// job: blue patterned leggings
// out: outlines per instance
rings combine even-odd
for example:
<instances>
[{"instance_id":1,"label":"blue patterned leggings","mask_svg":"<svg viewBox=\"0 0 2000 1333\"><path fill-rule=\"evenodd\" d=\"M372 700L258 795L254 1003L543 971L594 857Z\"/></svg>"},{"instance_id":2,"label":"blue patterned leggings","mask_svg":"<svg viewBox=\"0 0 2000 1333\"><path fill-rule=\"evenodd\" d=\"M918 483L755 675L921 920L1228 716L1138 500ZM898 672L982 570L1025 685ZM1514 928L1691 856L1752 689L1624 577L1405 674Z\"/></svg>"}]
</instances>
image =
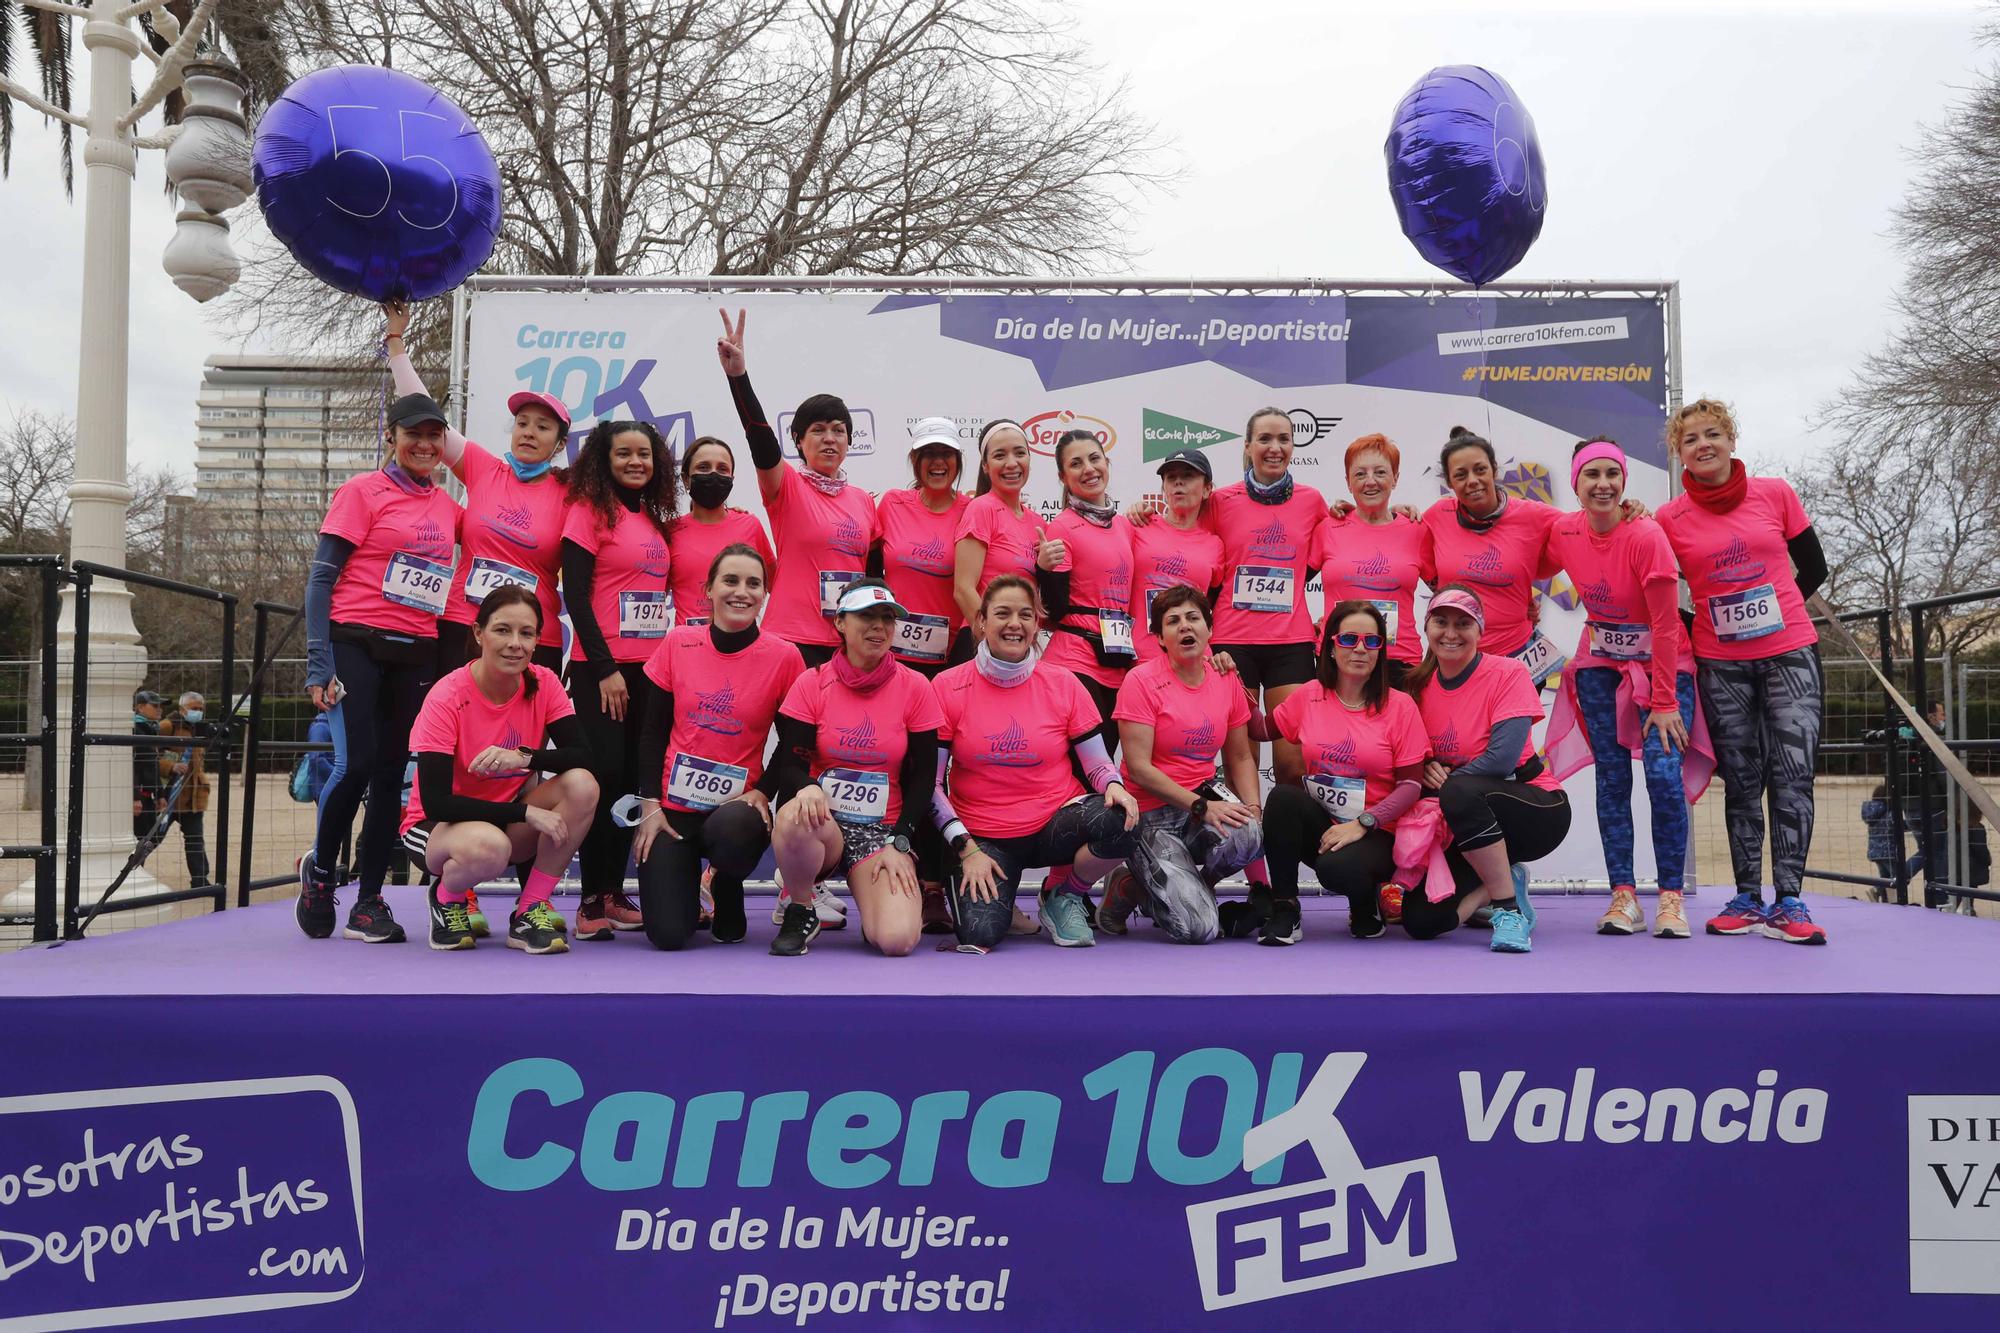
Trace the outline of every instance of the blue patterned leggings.
<instances>
[{"instance_id":1,"label":"blue patterned leggings","mask_svg":"<svg viewBox=\"0 0 2000 1333\"><path fill-rule=\"evenodd\" d=\"M1614 886L1634 883L1634 821L1632 809L1632 755L1619 743L1616 698L1621 673L1608 668L1581 668L1574 673L1575 692L1594 757L1597 818L1610 881ZM1654 730L1644 736L1642 763L1651 812L1651 827L1659 888L1682 890L1689 829L1689 813L1682 782L1681 756L1665 747ZM1692 729L1695 692L1694 677L1685 672L1676 675L1676 693L1683 722Z\"/></svg>"}]
</instances>

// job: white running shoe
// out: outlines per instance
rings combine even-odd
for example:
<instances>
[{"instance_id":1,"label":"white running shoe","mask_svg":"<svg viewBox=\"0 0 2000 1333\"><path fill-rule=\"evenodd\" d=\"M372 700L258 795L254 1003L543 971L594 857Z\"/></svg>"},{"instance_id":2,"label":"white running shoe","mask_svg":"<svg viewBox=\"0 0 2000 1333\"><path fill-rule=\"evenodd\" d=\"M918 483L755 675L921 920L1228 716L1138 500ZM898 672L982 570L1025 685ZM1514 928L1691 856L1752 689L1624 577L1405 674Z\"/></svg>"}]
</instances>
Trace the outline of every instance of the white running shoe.
<instances>
[{"instance_id":1,"label":"white running shoe","mask_svg":"<svg viewBox=\"0 0 2000 1333\"><path fill-rule=\"evenodd\" d=\"M821 930L843 930L847 923L847 906L824 881L815 885L813 903ZM772 914L772 924L782 926L787 899L780 879L780 895L775 904Z\"/></svg>"}]
</instances>

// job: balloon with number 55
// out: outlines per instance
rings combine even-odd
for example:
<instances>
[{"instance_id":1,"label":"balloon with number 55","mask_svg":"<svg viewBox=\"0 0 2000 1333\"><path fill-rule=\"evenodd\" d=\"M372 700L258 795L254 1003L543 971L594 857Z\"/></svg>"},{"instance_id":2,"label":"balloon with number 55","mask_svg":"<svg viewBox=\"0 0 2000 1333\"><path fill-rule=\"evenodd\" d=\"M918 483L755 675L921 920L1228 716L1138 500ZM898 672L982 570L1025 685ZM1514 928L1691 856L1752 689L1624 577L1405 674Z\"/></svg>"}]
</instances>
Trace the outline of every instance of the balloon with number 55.
<instances>
[{"instance_id":1,"label":"balloon with number 55","mask_svg":"<svg viewBox=\"0 0 2000 1333\"><path fill-rule=\"evenodd\" d=\"M1395 110L1385 147L1391 197L1404 233L1424 259L1467 282L1482 284L1498 279L1520 262L1539 235L1545 217L1547 193L1542 154L1532 118L1505 79L1474 65L1458 65L1433 68L1405 93Z\"/></svg>"},{"instance_id":2,"label":"balloon with number 55","mask_svg":"<svg viewBox=\"0 0 2000 1333\"><path fill-rule=\"evenodd\" d=\"M252 160L259 202L269 228L307 270L340 291L377 301L426 299L451 290L477 270L494 248L501 217L499 172L492 151L459 106L406 73L372 66L341 65L314 72L296 81L261 115Z\"/></svg>"}]
</instances>

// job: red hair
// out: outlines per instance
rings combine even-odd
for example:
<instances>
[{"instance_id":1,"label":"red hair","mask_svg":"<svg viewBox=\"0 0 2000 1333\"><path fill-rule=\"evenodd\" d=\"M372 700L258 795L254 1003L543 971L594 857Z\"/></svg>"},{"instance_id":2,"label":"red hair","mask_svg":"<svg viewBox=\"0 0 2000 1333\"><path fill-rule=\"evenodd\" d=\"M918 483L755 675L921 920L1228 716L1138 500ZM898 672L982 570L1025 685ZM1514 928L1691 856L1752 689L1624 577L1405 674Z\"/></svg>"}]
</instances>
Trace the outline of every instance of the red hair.
<instances>
[{"instance_id":1,"label":"red hair","mask_svg":"<svg viewBox=\"0 0 2000 1333\"><path fill-rule=\"evenodd\" d=\"M1358 455L1371 451L1380 453L1389 461L1393 473L1400 474L1400 451L1393 441L1384 435L1377 433L1356 438L1346 449L1343 461L1343 471L1351 469Z\"/></svg>"}]
</instances>

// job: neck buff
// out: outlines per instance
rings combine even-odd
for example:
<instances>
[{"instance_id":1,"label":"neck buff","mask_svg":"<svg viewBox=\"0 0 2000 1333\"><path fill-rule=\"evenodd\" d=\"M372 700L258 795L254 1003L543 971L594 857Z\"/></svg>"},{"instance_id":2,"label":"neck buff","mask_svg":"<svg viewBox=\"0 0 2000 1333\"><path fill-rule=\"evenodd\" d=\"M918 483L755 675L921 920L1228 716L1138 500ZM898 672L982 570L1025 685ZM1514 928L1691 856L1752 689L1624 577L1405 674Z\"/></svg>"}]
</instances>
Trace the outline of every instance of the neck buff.
<instances>
[{"instance_id":1,"label":"neck buff","mask_svg":"<svg viewBox=\"0 0 2000 1333\"><path fill-rule=\"evenodd\" d=\"M976 671L985 679L1003 688L1013 688L1027 681L1040 660L1040 650L1033 647L1021 662L1008 662L993 655L985 642L981 641L976 647L974 661Z\"/></svg>"},{"instance_id":2,"label":"neck buff","mask_svg":"<svg viewBox=\"0 0 2000 1333\"><path fill-rule=\"evenodd\" d=\"M1244 471L1244 482L1247 494L1258 503L1269 505L1281 505L1291 498L1294 487L1294 480L1289 468L1279 481L1267 485L1256 478L1254 468L1246 467Z\"/></svg>"},{"instance_id":3,"label":"neck buff","mask_svg":"<svg viewBox=\"0 0 2000 1333\"><path fill-rule=\"evenodd\" d=\"M836 679L845 686L858 693L871 693L889 680L895 673L897 665L893 654L885 653L883 659L874 669L865 671L852 663L843 649L836 652L830 660Z\"/></svg>"},{"instance_id":4,"label":"neck buff","mask_svg":"<svg viewBox=\"0 0 2000 1333\"><path fill-rule=\"evenodd\" d=\"M422 495L428 493L436 484L430 478L418 479L407 472L400 463L392 461L385 466L384 471L402 490L413 495Z\"/></svg>"},{"instance_id":5,"label":"neck buff","mask_svg":"<svg viewBox=\"0 0 2000 1333\"><path fill-rule=\"evenodd\" d=\"M1109 528L1118 512L1116 504L1107 498L1105 503L1099 504L1086 501L1066 491L1065 496L1067 508L1077 513L1087 521L1101 528Z\"/></svg>"},{"instance_id":6,"label":"neck buff","mask_svg":"<svg viewBox=\"0 0 2000 1333\"><path fill-rule=\"evenodd\" d=\"M1684 469L1682 479L1685 492L1694 503L1705 510L1718 514L1728 513L1740 504L1747 494L1747 470L1741 460L1732 460L1729 478L1719 485L1710 485L1699 480L1690 472Z\"/></svg>"},{"instance_id":7,"label":"neck buff","mask_svg":"<svg viewBox=\"0 0 2000 1333\"><path fill-rule=\"evenodd\" d=\"M711 619L709 626L711 644L721 653L734 653L739 652L751 645L759 637L759 626L754 622L743 630L735 631L724 631Z\"/></svg>"},{"instance_id":8,"label":"neck buff","mask_svg":"<svg viewBox=\"0 0 2000 1333\"><path fill-rule=\"evenodd\" d=\"M799 471L803 478L818 491L830 497L839 495L848 485L847 475L843 467L830 477L803 466Z\"/></svg>"},{"instance_id":9,"label":"neck buff","mask_svg":"<svg viewBox=\"0 0 2000 1333\"><path fill-rule=\"evenodd\" d=\"M510 449L506 455L507 461L517 480L524 482L531 482L550 472L554 466L554 454L537 464L528 464L521 461Z\"/></svg>"},{"instance_id":10,"label":"neck buff","mask_svg":"<svg viewBox=\"0 0 2000 1333\"><path fill-rule=\"evenodd\" d=\"M1500 493L1500 504L1491 514L1484 517L1473 517L1461 502L1456 507L1456 517L1460 526L1468 530L1479 533L1488 532L1500 522L1507 512L1509 502L1509 498L1504 491Z\"/></svg>"}]
</instances>

